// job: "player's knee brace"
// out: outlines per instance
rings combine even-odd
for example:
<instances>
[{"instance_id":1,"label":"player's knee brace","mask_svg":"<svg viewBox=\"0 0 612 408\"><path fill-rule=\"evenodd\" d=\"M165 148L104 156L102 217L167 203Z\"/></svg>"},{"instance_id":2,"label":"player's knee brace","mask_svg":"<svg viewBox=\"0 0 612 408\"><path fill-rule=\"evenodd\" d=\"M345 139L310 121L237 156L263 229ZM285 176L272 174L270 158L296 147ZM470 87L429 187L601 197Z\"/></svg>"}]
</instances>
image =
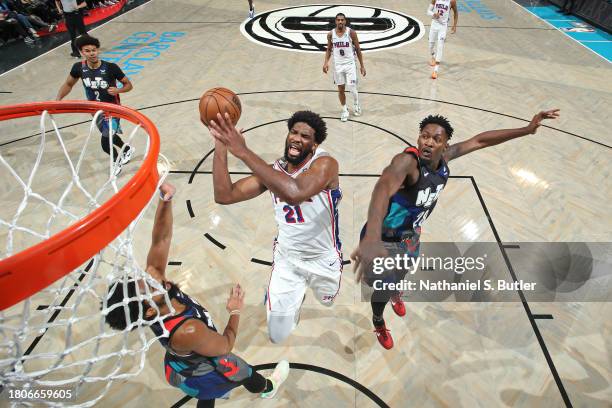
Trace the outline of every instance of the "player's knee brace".
<instances>
[{"instance_id":1,"label":"player's knee brace","mask_svg":"<svg viewBox=\"0 0 612 408\"><path fill-rule=\"evenodd\" d=\"M268 321L268 329L269 337L271 342L277 344L283 342L290 334L293 329L295 322L294 316L290 315L291 316L269 316Z\"/></svg>"},{"instance_id":2,"label":"player's knee brace","mask_svg":"<svg viewBox=\"0 0 612 408\"><path fill-rule=\"evenodd\" d=\"M444 45L445 38L440 38L439 40L438 38L436 53L436 61L439 62L442 60Z\"/></svg>"},{"instance_id":3,"label":"player's knee brace","mask_svg":"<svg viewBox=\"0 0 612 408\"><path fill-rule=\"evenodd\" d=\"M359 105L359 95L357 90L356 85L352 87L351 93L353 97L353 101L355 105Z\"/></svg>"}]
</instances>

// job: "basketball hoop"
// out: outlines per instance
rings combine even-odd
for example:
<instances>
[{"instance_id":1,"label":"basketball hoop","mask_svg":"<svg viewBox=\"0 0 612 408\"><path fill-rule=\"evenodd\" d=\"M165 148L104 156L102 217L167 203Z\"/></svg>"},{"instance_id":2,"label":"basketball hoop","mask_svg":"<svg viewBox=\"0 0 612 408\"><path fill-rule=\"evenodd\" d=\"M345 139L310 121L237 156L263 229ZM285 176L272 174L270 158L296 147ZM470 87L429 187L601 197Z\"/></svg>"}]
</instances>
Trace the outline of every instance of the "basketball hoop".
<instances>
[{"instance_id":1,"label":"basketball hoop","mask_svg":"<svg viewBox=\"0 0 612 408\"><path fill-rule=\"evenodd\" d=\"M127 378L138 374L143 369L146 351L157 339L147 327L165 317L158 315L154 320L146 320L142 314L136 319L126 316L129 325L124 332L114 332L105 325L104 319L108 312L124 306L120 304L107 308L106 296L112 283L143 281L150 282L132 300L146 300L166 291L140 267L133 254L133 231L170 167L166 161L161 177L158 166L160 143L157 128L146 116L132 109L114 104L85 101L64 101L60 102L42 102L0 107L0 122L12 119L26 120L30 117L40 116L40 129L37 155L28 177L21 177L17 167L22 167L26 159L9 164L10 157L0 150L0 167L14 184L16 191L22 190L23 196L14 214L7 216L0 211L0 237L6 237L6 248L0 248L0 393L6 394L7 388L34 389L53 386L74 387L75 402L36 400L47 405L91 406L101 399L114 380ZM113 129L112 118L125 119L133 129L120 153L129 145L140 142L144 155L140 167L122 186L116 175L118 163L101 151L98 144L86 161L85 154L89 141L98 139L96 124L102 114L109 125L111 134L120 129ZM92 114L88 135L80 148L81 138L64 139L60 132L54 116ZM38 181L44 188L35 184L36 174L45 172L44 150L54 148L46 133L55 134L59 148L47 154L55 158L46 175L56 172L58 157L68 168L69 180L58 177ZM35 239L37 243L25 248L13 248L29 239ZM48 184L59 179L67 184L54 189ZM31 226L39 214L46 214L41 225ZM144 140L135 137L143 129L149 137ZM30 210L36 217L28 217L25 210L30 206L35 207ZM137 337L126 335L131 329L138 333ZM66 147L79 142L79 147L71 150ZM47 131L46 122L51 121L52 130ZM113 149L113 138L109 136L109 148ZM61 197L49 198L60 191ZM52 227L60 231L52 234ZM38 343L45 336L44 345ZM84 204L79 208L78 198Z\"/></svg>"},{"instance_id":2,"label":"basketball hoop","mask_svg":"<svg viewBox=\"0 0 612 408\"><path fill-rule=\"evenodd\" d=\"M46 102L0 107L0 121L17 118L39 115L45 111L51 114L72 113L95 113L101 110L140 125L148 133L150 142L149 151L140 169L124 187L107 202L84 218L51 238L0 261L0 284L3 294L0 298L0 311L21 301L51 284L86 261L115 238L139 214L151 197L158 184L157 158L159 153L159 135L155 126L148 118L136 111L116 104L81 101L75 102Z\"/></svg>"}]
</instances>

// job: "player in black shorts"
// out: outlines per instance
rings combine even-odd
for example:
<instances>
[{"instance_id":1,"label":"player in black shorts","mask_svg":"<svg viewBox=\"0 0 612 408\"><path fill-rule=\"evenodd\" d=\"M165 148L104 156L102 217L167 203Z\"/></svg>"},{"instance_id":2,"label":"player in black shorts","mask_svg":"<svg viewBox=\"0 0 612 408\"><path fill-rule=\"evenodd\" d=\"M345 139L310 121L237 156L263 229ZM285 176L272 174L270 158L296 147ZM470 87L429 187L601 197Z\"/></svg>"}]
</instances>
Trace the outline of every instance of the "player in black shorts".
<instances>
[{"instance_id":1,"label":"player in black shorts","mask_svg":"<svg viewBox=\"0 0 612 408\"><path fill-rule=\"evenodd\" d=\"M76 45L84 58L84 60L73 65L66 81L59 89L56 100L61 100L68 94L80 78L85 89L86 96L89 101L94 101L120 104L120 98L119 94L131 91L133 87L132 83L117 65L98 58L100 44L98 39L85 35L76 39ZM101 141L102 148L106 153L111 155L115 163L115 175L119 174L123 165L130 161L134 153L134 148L124 143L118 134L122 134L119 118L108 118L102 114L95 123L102 134ZM112 127L112 147L108 137ZM118 147L121 152L119 156L114 146ZM122 84L121 88L116 87L118 81Z\"/></svg>"},{"instance_id":2,"label":"player in black shorts","mask_svg":"<svg viewBox=\"0 0 612 408\"><path fill-rule=\"evenodd\" d=\"M397 283L403 279L408 270L394 271L388 276L372 275L371 266L374 259L402 253L414 258L418 257L419 251L421 225L430 214L449 177L450 172L447 165L449 161L482 148L493 146L513 139L535 133L544 119L553 119L559 117L558 108L537 113L528 125L522 128L487 131L479 134L465 141L448 146L448 142L452 135L453 129L447 119L441 116L429 116L421 121L417 147L410 147L394 157L391 162L384 170L373 191L368 212L367 222L362 231L360 244L351 256L355 263L354 267L358 281L362 280L371 287L376 279L382 279L386 282ZM374 290L371 301L373 316L373 322L378 341L385 349L393 348L393 340L383 318L383 314L386 304L391 300L393 311L400 316L404 316L406 311L399 292L388 290Z\"/></svg>"}]
</instances>

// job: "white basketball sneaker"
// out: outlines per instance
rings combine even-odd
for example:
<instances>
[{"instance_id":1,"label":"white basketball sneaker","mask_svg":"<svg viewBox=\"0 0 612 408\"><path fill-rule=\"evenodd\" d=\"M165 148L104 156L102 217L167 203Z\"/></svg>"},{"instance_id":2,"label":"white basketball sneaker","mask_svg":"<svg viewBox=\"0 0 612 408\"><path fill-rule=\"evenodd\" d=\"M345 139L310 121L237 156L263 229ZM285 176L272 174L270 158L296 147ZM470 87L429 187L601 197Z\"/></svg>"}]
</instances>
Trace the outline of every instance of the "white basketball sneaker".
<instances>
[{"instance_id":1,"label":"white basketball sneaker","mask_svg":"<svg viewBox=\"0 0 612 408\"><path fill-rule=\"evenodd\" d=\"M250 9L249 12L248 18L251 19L253 19L255 15L255 10L253 6L253 9Z\"/></svg>"},{"instance_id":2,"label":"white basketball sneaker","mask_svg":"<svg viewBox=\"0 0 612 408\"><path fill-rule=\"evenodd\" d=\"M121 165L124 165L128 163L131 159L132 158L135 151L135 148L128 145L126 145L126 147L123 152L121 156L120 161Z\"/></svg>"},{"instance_id":3,"label":"white basketball sneaker","mask_svg":"<svg viewBox=\"0 0 612 408\"><path fill-rule=\"evenodd\" d=\"M362 110L359 104L355 104L357 105L354 105L354 115L357 116L361 116L362 112Z\"/></svg>"},{"instance_id":4,"label":"white basketball sneaker","mask_svg":"<svg viewBox=\"0 0 612 408\"><path fill-rule=\"evenodd\" d=\"M281 384L287 379L290 369L289 363L285 360L281 360L276 366L272 374L266 378L271 381L273 385L273 389L269 392L264 392L260 394L261 398L267 399L271 399L275 397Z\"/></svg>"},{"instance_id":5,"label":"white basketball sneaker","mask_svg":"<svg viewBox=\"0 0 612 408\"><path fill-rule=\"evenodd\" d=\"M348 120L349 116L349 112L347 108L346 108L342 111L340 119L342 122L346 122Z\"/></svg>"}]
</instances>

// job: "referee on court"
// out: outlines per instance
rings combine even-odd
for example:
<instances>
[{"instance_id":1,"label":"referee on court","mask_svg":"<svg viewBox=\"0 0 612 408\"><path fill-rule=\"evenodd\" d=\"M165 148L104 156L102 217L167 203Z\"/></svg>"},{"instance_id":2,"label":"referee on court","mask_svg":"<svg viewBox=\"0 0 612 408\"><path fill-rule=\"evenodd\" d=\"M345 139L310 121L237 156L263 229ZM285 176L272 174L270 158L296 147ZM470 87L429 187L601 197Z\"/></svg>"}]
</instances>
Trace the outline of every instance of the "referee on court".
<instances>
[{"instance_id":1,"label":"referee on court","mask_svg":"<svg viewBox=\"0 0 612 408\"><path fill-rule=\"evenodd\" d=\"M86 2L84 1L77 5L77 0L55 0L58 11L64 15L65 24L71 39L71 45L72 51L71 56L79 58L81 57L80 53L75 44L75 40L78 35L86 34L86 27L83 19L82 8L86 7Z\"/></svg>"}]
</instances>

